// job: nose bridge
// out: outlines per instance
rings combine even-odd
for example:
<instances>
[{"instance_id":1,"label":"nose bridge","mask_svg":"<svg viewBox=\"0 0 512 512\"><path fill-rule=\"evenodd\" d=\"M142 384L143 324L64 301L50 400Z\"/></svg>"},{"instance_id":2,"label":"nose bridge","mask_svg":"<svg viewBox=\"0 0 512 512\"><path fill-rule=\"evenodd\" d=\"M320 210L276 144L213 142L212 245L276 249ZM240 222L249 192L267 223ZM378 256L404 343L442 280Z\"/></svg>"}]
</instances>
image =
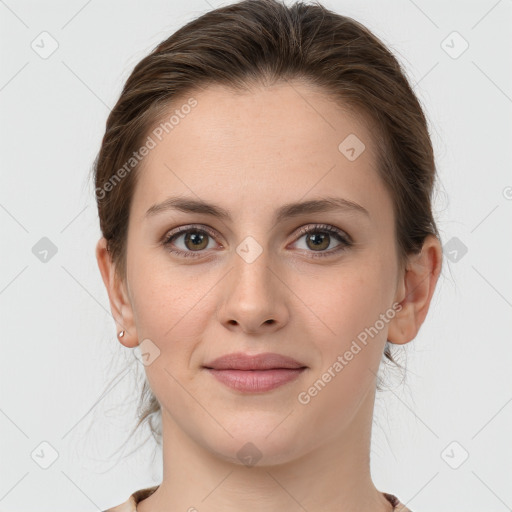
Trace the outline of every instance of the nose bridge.
<instances>
[{"instance_id":1,"label":"nose bridge","mask_svg":"<svg viewBox=\"0 0 512 512\"><path fill-rule=\"evenodd\" d=\"M233 256L234 271L232 277L232 292L237 295L239 300L246 305L243 307L260 307L265 303L270 302L273 295L271 288L275 283L272 282L272 273L270 269L271 259L271 255L267 247L262 245L253 236L247 236L236 248L236 252Z\"/></svg>"},{"instance_id":2,"label":"nose bridge","mask_svg":"<svg viewBox=\"0 0 512 512\"><path fill-rule=\"evenodd\" d=\"M259 243L254 237L248 236L237 246L232 257L232 270L226 282L226 286L223 305L220 312L220 320L225 326L238 325L246 332L256 332L264 326L282 326L286 317L286 310L285 299L282 295L282 286L276 276L276 272L272 267L272 255L268 248Z\"/></svg>"}]
</instances>

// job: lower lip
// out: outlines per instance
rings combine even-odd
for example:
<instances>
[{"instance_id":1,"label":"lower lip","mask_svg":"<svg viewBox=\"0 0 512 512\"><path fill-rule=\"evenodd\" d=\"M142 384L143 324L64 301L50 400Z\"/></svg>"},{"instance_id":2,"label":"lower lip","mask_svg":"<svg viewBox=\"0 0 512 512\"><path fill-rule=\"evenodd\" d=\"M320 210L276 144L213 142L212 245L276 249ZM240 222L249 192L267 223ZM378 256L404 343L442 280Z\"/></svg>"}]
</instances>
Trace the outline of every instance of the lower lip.
<instances>
[{"instance_id":1,"label":"lower lip","mask_svg":"<svg viewBox=\"0 0 512 512\"><path fill-rule=\"evenodd\" d=\"M224 384L233 389L244 392L265 392L276 388L286 383L296 379L306 368L290 369L252 370L217 370L208 368L207 370L217 379Z\"/></svg>"}]
</instances>

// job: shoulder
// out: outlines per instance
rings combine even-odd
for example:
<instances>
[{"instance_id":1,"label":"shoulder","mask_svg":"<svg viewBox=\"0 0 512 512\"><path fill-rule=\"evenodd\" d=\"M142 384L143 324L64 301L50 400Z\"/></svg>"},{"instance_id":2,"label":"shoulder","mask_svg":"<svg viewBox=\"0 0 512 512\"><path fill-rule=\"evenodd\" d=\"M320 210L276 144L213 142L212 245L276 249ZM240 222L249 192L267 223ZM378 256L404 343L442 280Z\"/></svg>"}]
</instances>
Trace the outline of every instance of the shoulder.
<instances>
[{"instance_id":1,"label":"shoulder","mask_svg":"<svg viewBox=\"0 0 512 512\"><path fill-rule=\"evenodd\" d=\"M388 493L383 492L385 493L383 493L386 498L393 506L394 507L393 512L413 512L403 504L400 501L395 495Z\"/></svg>"},{"instance_id":2,"label":"shoulder","mask_svg":"<svg viewBox=\"0 0 512 512\"><path fill-rule=\"evenodd\" d=\"M102 512L136 512L136 504L153 494L158 488L158 486L142 489L135 492L131 495L127 501L117 506L108 509ZM383 494L386 498L394 507L394 512L413 512L403 504L400 501L395 495L383 492Z\"/></svg>"},{"instance_id":3,"label":"shoulder","mask_svg":"<svg viewBox=\"0 0 512 512\"><path fill-rule=\"evenodd\" d=\"M142 489L135 492L130 496L128 500L121 504L117 506L108 509L102 512L136 512L136 504L148 497L152 494L157 490L158 486Z\"/></svg>"}]
</instances>

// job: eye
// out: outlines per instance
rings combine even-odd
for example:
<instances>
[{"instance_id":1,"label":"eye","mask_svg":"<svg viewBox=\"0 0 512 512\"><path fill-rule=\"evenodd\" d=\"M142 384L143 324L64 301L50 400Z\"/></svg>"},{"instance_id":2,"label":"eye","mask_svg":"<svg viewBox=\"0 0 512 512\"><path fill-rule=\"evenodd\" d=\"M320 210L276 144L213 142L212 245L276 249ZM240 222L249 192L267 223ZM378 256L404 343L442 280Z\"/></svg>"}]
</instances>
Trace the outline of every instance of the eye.
<instances>
[{"instance_id":1,"label":"eye","mask_svg":"<svg viewBox=\"0 0 512 512\"><path fill-rule=\"evenodd\" d=\"M204 227L189 226L170 233L165 238L163 245L172 253L186 257L200 257L203 250L212 248L209 243L209 239L213 239L214 235L212 231ZM181 249L176 241L182 238ZM177 244L179 249L174 248Z\"/></svg>"},{"instance_id":2,"label":"eye","mask_svg":"<svg viewBox=\"0 0 512 512\"><path fill-rule=\"evenodd\" d=\"M305 238L305 245L304 250L311 253L311 257L327 257L340 252L346 249L352 245L352 243L349 236L339 229L333 226L324 224L320 224L312 226L308 226L301 229L298 234L303 236L298 239ZM335 248L328 251L326 250L331 244L333 238L339 242Z\"/></svg>"},{"instance_id":3,"label":"eye","mask_svg":"<svg viewBox=\"0 0 512 512\"><path fill-rule=\"evenodd\" d=\"M297 234L300 238L294 243L298 243L301 238L305 238L305 247L299 248L310 253L312 257L327 257L338 253L350 247L352 243L349 236L341 230L333 226L324 224L319 224L311 226L302 227ZM164 239L163 244L170 252L179 256L188 257L200 257L205 250L213 248L209 242L215 238L213 230L203 226L195 226L194 225L171 231ZM326 250L331 246L333 237L339 243L333 248Z\"/></svg>"}]
</instances>

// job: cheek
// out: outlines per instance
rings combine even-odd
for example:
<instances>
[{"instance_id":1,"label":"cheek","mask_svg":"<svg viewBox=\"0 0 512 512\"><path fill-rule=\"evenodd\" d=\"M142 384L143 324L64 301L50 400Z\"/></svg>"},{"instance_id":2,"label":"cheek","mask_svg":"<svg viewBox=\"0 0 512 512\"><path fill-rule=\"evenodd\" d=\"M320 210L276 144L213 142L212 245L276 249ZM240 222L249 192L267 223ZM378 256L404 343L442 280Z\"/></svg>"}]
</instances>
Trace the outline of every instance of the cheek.
<instances>
[{"instance_id":1,"label":"cheek","mask_svg":"<svg viewBox=\"0 0 512 512\"><path fill-rule=\"evenodd\" d=\"M134 317L139 341L150 339L158 349L158 357L149 365L145 369L150 385L160 399L165 402L167 395L178 401L184 392L178 382L189 387L188 381L192 373L190 367L193 362L193 356L205 330L208 319L204 309L206 303L204 295L213 283L206 287L172 269L169 264L164 269L152 264L144 266L141 265L133 280L133 301ZM182 407L187 407L186 397L184 397Z\"/></svg>"},{"instance_id":2,"label":"cheek","mask_svg":"<svg viewBox=\"0 0 512 512\"><path fill-rule=\"evenodd\" d=\"M310 325L309 333L311 337L310 344L315 345L320 355L320 364L310 372L310 376L301 392L297 407L313 421L312 428L325 433L326 436L334 436L347 426L363 400L374 387L386 339L387 325L379 323L376 327L384 327L375 331L375 326L388 306L386 299L390 294L385 275L381 273L381 266L375 260L371 266L352 267L332 274L336 276L325 282L323 294L309 295L311 307L322 321L314 320L315 325Z\"/></svg>"},{"instance_id":3,"label":"cheek","mask_svg":"<svg viewBox=\"0 0 512 512\"><path fill-rule=\"evenodd\" d=\"M338 340L338 347L355 337L364 329L374 324L381 314L390 306L389 299L392 295L392 290L386 270L379 259L374 259L366 263L361 261L360 265L350 265L329 271L325 279L316 281L313 294L310 281L306 278L301 278L299 282L302 289L297 294L303 297L307 297L312 309L323 323L325 333Z\"/></svg>"},{"instance_id":4,"label":"cheek","mask_svg":"<svg viewBox=\"0 0 512 512\"><path fill-rule=\"evenodd\" d=\"M183 330L185 326L193 329L200 326L200 304L206 292L214 283L212 273L199 273L196 266L179 266L171 260L170 256L166 254L164 248L157 248L152 251L133 253L129 268L134 312L139 335L152 336L163 344L167 339L178 337L174 334Z\"/></svg>"},{"instance_id":5,"label":"cheek","mask_svg":"<svg viewBox=\"0 0 512 512\"><path fill-rule=\"evenodd\" d=\"M145 369L150 386L167 411L181 410L185 414L194 413L194 404L186 390L196 393L193 377L195 373L190 366L195 362L193 355L202 339L212 312L208 309L208 297L204 296L217 280L212 278L208 279L203 276L197 276L197 271L173 268L169 263L161 265L154 261L140 264L133 276L133 302L138 339L151 339L159 349L158 357Z\"/></svg>"},{"instance_id":6,"label":"cheek","mask_svg":"<svg viewBox=\"0 0 512 512\"><path fill-rule=\"evenodd\" d=\"M317 327L314 343L320 353L321 367L311 375L310 384L317 382L318 389L326 388L321 392L322 398L317 402L319 407L328 406L330 400L339 405L338 411L350 411L374 384L374 380L379 368L387 336L388 322L383 321L381 315L386 312L391 305L392 291L387 264L381 259L375 257L365 263L361 257L360 266L348 265L331 274L330 279L325 281L323 294L317 293L311 300L312 308L322 321ZM333 420L337 413L332 410Z\"/></svg>"}]
</instances>

